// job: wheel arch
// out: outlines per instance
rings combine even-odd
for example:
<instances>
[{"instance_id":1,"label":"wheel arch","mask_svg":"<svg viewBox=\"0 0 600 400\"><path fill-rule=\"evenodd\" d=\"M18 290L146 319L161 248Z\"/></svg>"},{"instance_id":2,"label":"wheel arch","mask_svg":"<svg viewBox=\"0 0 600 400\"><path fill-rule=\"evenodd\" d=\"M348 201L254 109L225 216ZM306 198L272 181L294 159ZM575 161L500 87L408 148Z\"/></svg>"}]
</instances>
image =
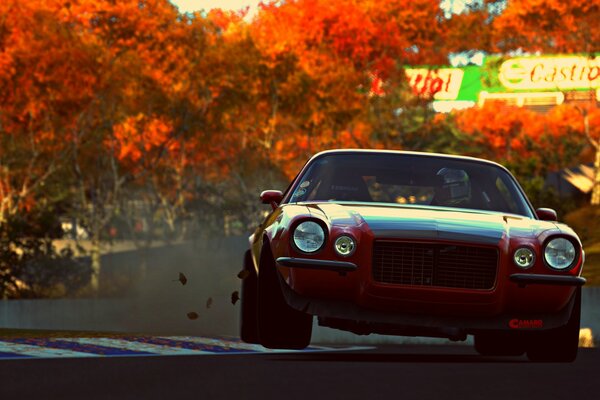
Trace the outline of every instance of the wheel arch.
<instances>
[{"instance_id":1,"label":"wheel arch","mask_svg":"<svg viewBox=\"0 0 600 400\"><path fill-rule=\"evenodd\" d=\"M261 238L252 244L251 248L246 251L244 255L244 259L247 264L245 267L249 269L253 269L253 272L258 276L260 273L260 269L261 261L264 256L270 255L272 261L273 255L273 250L271 247L271 241L266 233L264 233Z\"/></svg>"},{"instance_id":2,"label":"wheel arch","mask_svg":"<svg viewBox=\"0 0 600 400\"><path fill-rule=\"evenodd\" d=\"M258 276L260 273L260 269L267 267L274 267L273 248L272 250L271 241L265 232L262 239L262 244L260 247L260 252L257 256L254 261L257 274ZM266 265L265 266L262 262L265 257L269 258L265 260L270 264Z\"/></svg>"}]
</instances>

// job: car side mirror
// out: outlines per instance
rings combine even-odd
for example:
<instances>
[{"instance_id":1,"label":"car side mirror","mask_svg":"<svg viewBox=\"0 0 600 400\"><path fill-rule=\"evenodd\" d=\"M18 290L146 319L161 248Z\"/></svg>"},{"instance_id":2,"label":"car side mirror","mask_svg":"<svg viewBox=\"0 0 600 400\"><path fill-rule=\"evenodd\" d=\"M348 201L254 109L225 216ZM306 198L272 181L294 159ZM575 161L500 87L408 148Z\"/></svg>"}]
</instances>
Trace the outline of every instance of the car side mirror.
<instances>
[{"instance_id":1,"label":"car side mirror","mask_svg":"<svg viewBox=\"0 0 600 400\"><path fill-rule=\"evenodd\" d=\"M551 221L557 221L557 215L556 211L550 208L539 208L535 211L537 215L540 220Z\"/></svg>"},{"instance_id":2,"label":"car side mirror","mask_svg":"<svg viewBox=\"0 0 600 400\"><path fill-rule=\"evenodd\" d=\"M260 195L260 199L263 204L270 204L274 210L275 209L276 209L279 204L282 200L283 198L283 194L281 191L277 190L265 190L267 191L263 191Z\"/></svg>"}]
</instances>

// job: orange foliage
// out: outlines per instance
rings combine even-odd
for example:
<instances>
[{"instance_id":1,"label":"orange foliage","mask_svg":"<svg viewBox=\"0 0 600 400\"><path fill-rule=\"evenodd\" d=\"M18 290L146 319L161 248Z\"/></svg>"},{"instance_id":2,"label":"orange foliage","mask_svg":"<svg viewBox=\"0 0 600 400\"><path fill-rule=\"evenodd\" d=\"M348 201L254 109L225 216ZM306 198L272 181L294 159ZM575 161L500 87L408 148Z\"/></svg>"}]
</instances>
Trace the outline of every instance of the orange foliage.
<instances>
[{"instance_id":1,"label":"orange foliage","mask_svg":"<svg viewBox=\"0 0 600 400\"><path fill-rule=\"evenodd\" d=\"M570 154L585 142L584 123L584 112L589 114L592 137L600 137L600 109L594 106L586 108L569 104L561 105L553 108L546 114L541 114L521 108L498 103L487 103L483 106L460 111L455 114L457 125L460 130L470 135L472 143L483 150L483 154L475 154L502 161L524 160L529 158L538 160L540 167L551 169L567 168L569 157L577 156Z\"/></svg>"},{"instance_id":2,"label":"orange foliage","mask_svg":"<svg viewBox=\"0 0 600 400\"><path fill-rule=\"evenodd\" d=\"M528 146L528 141L540 136L543 129L538 122L538 115L531 111L513 106L507 106L500 102L490 102L479 108L468 109L458 113L456 120L459 128L464 132L474 135L474 140L488 152L488 156L510 161L515 156L528 156L531 150Z\"/></svg>"},{"instance_id":3,"label":"orange foliage","mask_svg":"<svg viewBox=\"0 0 600 400\"><path fill-rule=\"evenodd\" d=\"M390 0L386 1L366 0L343 0L334 2L326 0L292 0L279 4L274 3L263 5L263 9L254 25L254 33L258 44L265 53L274 59L283 54L294 53L300 60L301 66L309 71L318 72L323 61L331 61L338 59L343 62L352 63L365 72L369 69L376 70L383 74L389 73L396 63L446 62L442 44L443 34L441 27L441 10L438 2L426 0Z\"/></svg>"},{"instance_id":4,"label":"orange foliage","mask_svg":"<svg viewBox=\"0 0 600 400\"><path fill-rule=\"evenodd\" d=\"M157 117L150 117L140 114L128 118L113 127L113 133L112 140L107 142L107 146L115 145L114 151L119 160L130 167L130 170L138 172L143 168L151 168L153 163L160 159L162 151L171 154L175 154L180 148L179 143L172 137L173 129L172 124L163 118Z\"/></svg>"},{"instance_id":5,"label":"orange foliage","mask_svg":"<svg viewBox=\"0 0 600 400\"><path fill-rule=\"evenodd\" d=\"M268 68L267 87L258 88L259 100L257 109L268 123L250 134L265 149L277 149L268 156L291 177L299 165L313 152L334 147L371 147L369 119L369 103L388 91L398 90L404 79L400 65L414 63L442 63L447 60L443 41L442 12L438 2L427 0L410 1L406 0L343 0L334 2L326 0L293 0L264 6L250 27L253 40L263 59L262 64Z\"/></svg>"},{"instance_id":6,"label":"orange foliage","mask_svg":"<svg viewBox=\"0 0 600 400\"><path fill-rule=\"evenodd\" d=\"M589 120L590 135L593 140L600 142L600 108L596 107L591 107L587 109Z\"/></svg>"},{"instance_id":7,"label":"orange foliage","mask_svg":"<svg viewBox=\"0 0 600 400\"><path fill-rule=\"evenodd\" d=\"M542 0L512 0L507 2L506 7L500 16L493 23L493 35L497 50L503 51L522 48L528 51L542 51L552 53L578 52L591 54L600 50L600 32L597 27L600 20L600 0L582 1Z\"/></svg>"}]
</instances>

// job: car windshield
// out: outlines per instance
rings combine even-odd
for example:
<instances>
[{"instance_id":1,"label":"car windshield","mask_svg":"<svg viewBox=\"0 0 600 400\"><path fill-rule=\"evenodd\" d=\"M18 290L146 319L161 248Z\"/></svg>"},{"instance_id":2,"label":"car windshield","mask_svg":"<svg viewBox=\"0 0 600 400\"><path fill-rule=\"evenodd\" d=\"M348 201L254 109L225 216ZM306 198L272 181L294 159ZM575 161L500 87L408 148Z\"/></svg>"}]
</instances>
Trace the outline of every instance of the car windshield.
<instances>
[{"instance_id":1,"label":"car windshield","mask_svg":"<svg viewBox=\"0 0 600 400\"><path fill-rule=\"evenodd\" d=\"M312 201L371 202L426 206L434 206L484 210L523 215L531 218L533 214L523 194L510 174L500 167L475 160L405 154L375 153L333 153L321 156L312 161L292 189L288 202L292 203Z\"/></svg>"}]
</instances>

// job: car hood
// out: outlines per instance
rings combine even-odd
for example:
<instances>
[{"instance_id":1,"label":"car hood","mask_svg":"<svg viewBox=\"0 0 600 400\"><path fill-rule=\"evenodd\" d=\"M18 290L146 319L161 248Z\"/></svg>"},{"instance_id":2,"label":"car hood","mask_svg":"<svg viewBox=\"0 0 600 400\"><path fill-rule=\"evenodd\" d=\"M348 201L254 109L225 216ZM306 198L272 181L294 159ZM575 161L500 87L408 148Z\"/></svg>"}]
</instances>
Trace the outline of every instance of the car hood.
<instances>
[{"instance_id":1,"label":"car hood","mask_svg":"<svg viewBox=\"0 0 600 400\"><path fill-rule=\"evenodd\" d=\"M556 229L556 225L551 222L537 220L511 214L439 207L430 207L325 203L315 203L308 206L312 214L326 219L333 225L348 226L366 224L376 238L395 238L461 241L494 245L498 244L503 237L536 237L544 231L550 229Z\"/></svg>"}]
</instances>

